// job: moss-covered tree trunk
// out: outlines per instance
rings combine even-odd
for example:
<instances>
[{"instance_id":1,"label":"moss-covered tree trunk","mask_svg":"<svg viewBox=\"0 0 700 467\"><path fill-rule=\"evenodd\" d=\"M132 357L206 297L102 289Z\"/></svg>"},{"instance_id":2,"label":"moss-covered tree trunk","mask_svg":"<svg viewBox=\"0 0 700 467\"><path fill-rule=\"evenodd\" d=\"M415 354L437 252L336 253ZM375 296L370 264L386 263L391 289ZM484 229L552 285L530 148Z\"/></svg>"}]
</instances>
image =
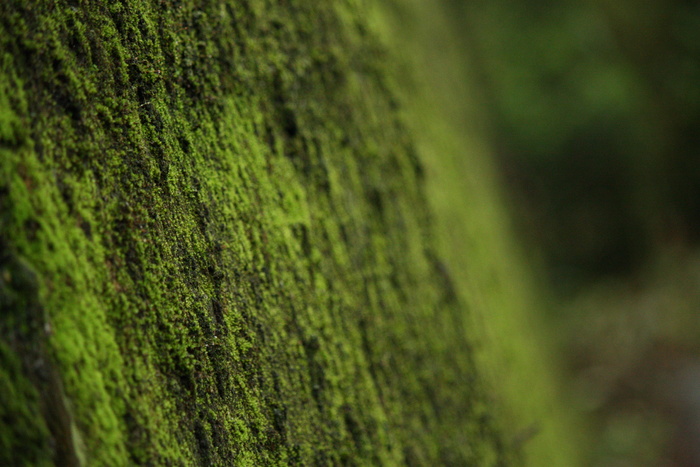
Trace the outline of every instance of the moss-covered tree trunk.
<instances>
[{"instance_id":1,"label":"moss-covered tree trunk","mask_svg":"<svg viewBox=\"0 0 700 467\"><path fill-rule=\"evenodd\" d=\"M494 422L468 342L470 320L437 250L423 184L424 174L412 136L401 119L402 103L390 80L392 62L373 32L364 2L239 0L205 1L156 0L95 2L79 0L2 0L0 10L0 465L471 465L507 463L511 456Z\"/></svg>"}]
</instances>

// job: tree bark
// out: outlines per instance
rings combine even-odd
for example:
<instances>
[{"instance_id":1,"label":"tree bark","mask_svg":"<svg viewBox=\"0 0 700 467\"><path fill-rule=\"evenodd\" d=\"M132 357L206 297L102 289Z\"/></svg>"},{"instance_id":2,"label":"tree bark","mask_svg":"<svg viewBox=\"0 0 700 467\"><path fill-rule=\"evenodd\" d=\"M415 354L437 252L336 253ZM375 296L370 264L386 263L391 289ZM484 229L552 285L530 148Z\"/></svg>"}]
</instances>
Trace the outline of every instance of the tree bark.
<instances>
[{"instance_id":1,"label":"tree bark","mask_svg":"<svg viewBox=\"0 0 700 467\"><path fill-rule=\"evenodd\" d=\"M97 2L7 0L0 4L0 421L0 465L477 465L510 462L510 448L490 414L493 408L473 359L467 310L436 247L424 185L425 174L413 136L401 118L401 98L391 79L394 63L356 2L199 1L158 0Z\"/></svg>"}]
</instances>

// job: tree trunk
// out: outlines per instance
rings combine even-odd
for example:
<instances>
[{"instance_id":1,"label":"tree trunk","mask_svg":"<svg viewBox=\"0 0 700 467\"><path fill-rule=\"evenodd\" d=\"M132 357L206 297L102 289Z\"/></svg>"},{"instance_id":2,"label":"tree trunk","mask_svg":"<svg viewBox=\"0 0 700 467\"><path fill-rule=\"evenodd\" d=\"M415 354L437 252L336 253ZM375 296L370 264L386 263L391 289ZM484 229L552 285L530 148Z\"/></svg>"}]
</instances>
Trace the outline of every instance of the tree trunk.
<instances>
[{"instance_id":1,"label":"tree trunk","mask_svg":"<svg viewBox=\"0 0 700 467\"><path fill-rule=\"evenodd\" d=\"M425 174L413 136L402 119L400 94L392 80L394 64L358 2L181 1L173 0L91 2L6 0L0 8L0 465L471 465L508 463L514 454L495 421L468 339L472 322L437 247L424 187Z\"/></svg>"}]
</instances>

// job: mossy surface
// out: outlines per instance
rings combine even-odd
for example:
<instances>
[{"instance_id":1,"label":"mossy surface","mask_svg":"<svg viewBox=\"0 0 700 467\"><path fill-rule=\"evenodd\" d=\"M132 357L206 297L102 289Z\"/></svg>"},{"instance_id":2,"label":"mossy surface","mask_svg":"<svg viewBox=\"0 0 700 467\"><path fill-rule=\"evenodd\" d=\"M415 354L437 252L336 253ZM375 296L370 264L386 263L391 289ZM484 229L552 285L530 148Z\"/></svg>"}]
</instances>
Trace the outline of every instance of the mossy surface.
<instances>
[{"instance_id":1,"label":"mossy surface","mask_svg":"<svg viewBox=\"0 0 700 467\"><path fill-rule=\"evenodd\" d=\"M468 324L472 352L488 396L489 408L504 441L522 463L534 466L583 466L585 445L590 445L585 435L585 421L577 418L566 401L555 342L559 342L543 318L548 307L535 275L528 269L524 254L513 235L502 191L504 182L494 168L494 149L488 145L490 127L483 101L478 61L474 56L464 2L427 3L420 0L407 0L400 2L387 2L375 22L383 41L390 44L408 70L394 80L403 91L405 114L426 174L426 195L433 217L434 243L460 299L470 310Z\"/></svg>"},{"instance_id":2,"label":"mossy surface","mask_svg":"<svg viewBox=\"0 0 700 467\"><path fill-rule=\"evenodd\" d=\"M361 1L154 1L112 2L6 0L0 6L0 370L2 411L0 464L121 465L489 465L509 463L510 455L494 422L468 342L471 321L436 247L416 144L401 117L401 106L391 79L391 61L365 16L370 8Z\"/></svg>"}]
</instances>

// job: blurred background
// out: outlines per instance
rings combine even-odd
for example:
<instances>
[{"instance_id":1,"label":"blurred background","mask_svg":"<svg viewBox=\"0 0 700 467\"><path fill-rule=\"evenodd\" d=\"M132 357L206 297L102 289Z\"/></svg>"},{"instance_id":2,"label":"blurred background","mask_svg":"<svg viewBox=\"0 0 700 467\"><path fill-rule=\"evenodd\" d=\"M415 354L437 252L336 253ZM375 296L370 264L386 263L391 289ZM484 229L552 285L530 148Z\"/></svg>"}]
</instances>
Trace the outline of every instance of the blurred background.
<instances>
[{"instance_id":1,"label":"blurred background","mask_svg":"<svg viewBox=\"0 0 700 467\"><path fill-rule=\"evenodd\" d=\"M596 466L700 466L700 221L700 4L687 0L526 0L450 0L449 7L464 40L470 71L477 83L479 116L497 160L517 230L550 293L548 321L554 322L565 364L571 405L591 420L594 439L586 460Z\"/></svg>"}]
</instances>

